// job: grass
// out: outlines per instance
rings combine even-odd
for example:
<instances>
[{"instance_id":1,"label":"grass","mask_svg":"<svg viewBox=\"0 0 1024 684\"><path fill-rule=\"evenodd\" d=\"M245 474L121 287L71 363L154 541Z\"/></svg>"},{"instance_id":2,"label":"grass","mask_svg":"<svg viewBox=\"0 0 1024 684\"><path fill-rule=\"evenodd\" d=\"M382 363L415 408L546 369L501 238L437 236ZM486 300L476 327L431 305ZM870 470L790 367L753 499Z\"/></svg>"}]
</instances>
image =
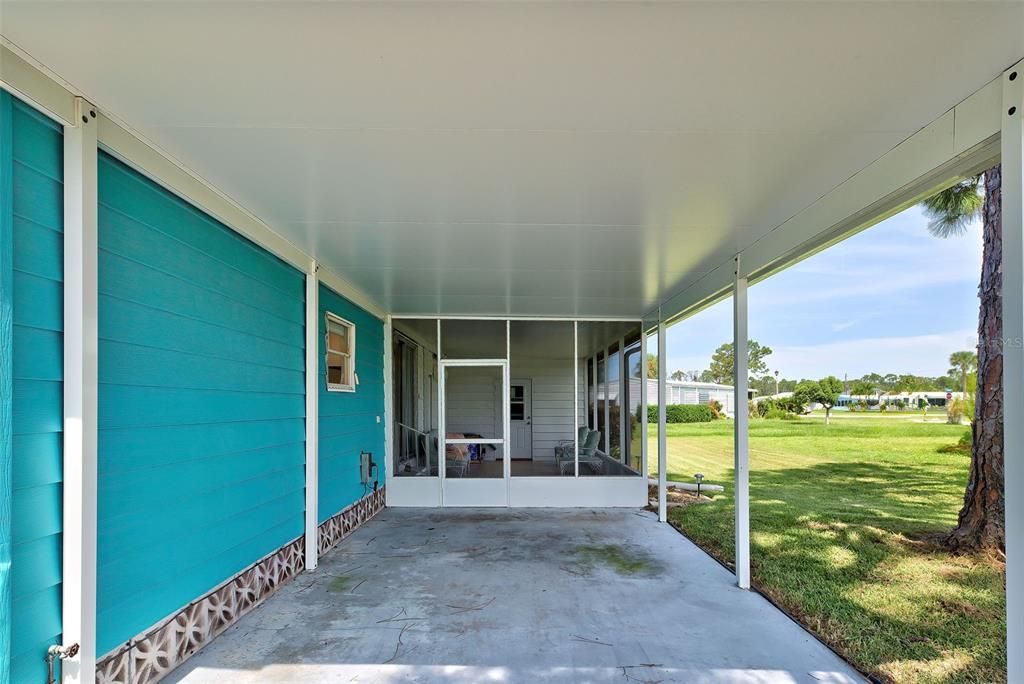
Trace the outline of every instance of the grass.
<instances>
[{"instance_id":1,"label":"grass","mask_svg":"<svg viewBox=\"0 0 1024 684\"><path fill-rule=\"evenodd\" d=\"M941 447L956 443L966 428L936 423L845 416L826 427L819 417L794 421L756 420L750 430L751 549L754 584L864 671L886 682L1000 682L1006 679L1004 576L1000 558L950 555L937 540L955 525L967 477L970 454L938 452ZM668 425L668 479L692 482L697 471L726 489L709 503L671 510L670 521L710 553L729 564L733 560L732 421Z\"/></svg>"}]
</instances>

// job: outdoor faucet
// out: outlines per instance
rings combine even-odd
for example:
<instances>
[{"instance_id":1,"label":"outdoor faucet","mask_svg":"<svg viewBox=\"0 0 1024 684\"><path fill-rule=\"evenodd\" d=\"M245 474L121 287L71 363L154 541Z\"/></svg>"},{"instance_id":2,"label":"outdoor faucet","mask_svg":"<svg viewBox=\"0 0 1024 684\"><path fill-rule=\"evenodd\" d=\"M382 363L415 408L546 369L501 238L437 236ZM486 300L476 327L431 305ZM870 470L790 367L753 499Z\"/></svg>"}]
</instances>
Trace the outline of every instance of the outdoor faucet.
<instances>
[{"instance_id":1,"label":"outdoor faucet","mask_svg":"<svg viewBox=\"0 0 1024 684\"><path fill-rule=\"evenodd\" d=\"M65 646L58 644L51 645L48 649L45 659L47 666L47 684L56 684L55 672L55 668L54 664L56 659L64 660L72 658L77 655L80 649L79 644L76 643L69 646Z\"/></svg>"}]
</instances>

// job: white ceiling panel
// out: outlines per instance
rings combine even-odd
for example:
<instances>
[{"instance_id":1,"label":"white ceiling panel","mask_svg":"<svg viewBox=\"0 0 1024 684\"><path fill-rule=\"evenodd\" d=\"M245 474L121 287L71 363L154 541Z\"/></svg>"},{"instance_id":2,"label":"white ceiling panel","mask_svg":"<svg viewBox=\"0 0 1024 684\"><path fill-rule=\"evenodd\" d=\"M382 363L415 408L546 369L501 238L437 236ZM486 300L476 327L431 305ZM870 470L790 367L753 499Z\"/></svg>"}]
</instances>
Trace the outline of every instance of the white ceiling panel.
<instances>
[{"instance_id":1,"label":"white ceiling panel","mask_svg":"<svg viewBox=\"0 0 1024 684\"><path fill-rule=\"evenodd\" d=\"M287 239L329 265L393 312L555 315L639 315L747 247L975 91L1024 53L1024 3L590 3L18 2L0 0L0 33L264 220Z\"/></svg>"}]
</instances>

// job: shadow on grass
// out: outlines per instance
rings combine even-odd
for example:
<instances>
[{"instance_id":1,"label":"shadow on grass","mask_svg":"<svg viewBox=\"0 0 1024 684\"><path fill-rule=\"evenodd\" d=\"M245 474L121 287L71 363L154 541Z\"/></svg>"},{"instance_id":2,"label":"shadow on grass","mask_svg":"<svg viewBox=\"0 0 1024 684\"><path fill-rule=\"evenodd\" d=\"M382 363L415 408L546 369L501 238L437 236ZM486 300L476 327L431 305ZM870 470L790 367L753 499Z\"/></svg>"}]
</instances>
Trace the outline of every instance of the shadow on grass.
<instances>
[{"instance_id":1,"label":"shadow on grass","mask_svg":"<svg viewBox=\"0 0 1024 684\"><path fill-rule=\"evenodd\" d=\"M912 537L934 535L948 530L956 520L957 508L948 506L952 502L958 507L964 484L952 480L947 473L930 473L926 467L897 464L848 462L828 462L809 466L770 470L752 470L750 476L752 506L764 505L763 513L789 517L795 515L828 521L842 520L862 524L875 524L885 529ZM730 467L725 483L726 495L731 498L734 472ZM692 478L669 472L669 478L684 482Z\"/></svg>"},{"instance_id":2,"label":"shadow on grass","mask_svg":"<svg viewBox=\"0 0 1024 684\"><path fill-rule=\"evenodd\" d=\"M955 505L950 509L950 494L956 491L948 475L930 473L927 468L885 463L822 463L809 466L751 473L751 517L753 574L759 588L866 672L888 680L963 681L1000 681L1005 678L1005 598L999 566L982 557L953 557L930 540L949 528L956 515ZM722 561L733 561L733 489L729 487L711 503L672 511L671 520L688 536Z\"/></svg>"}]
</instances>

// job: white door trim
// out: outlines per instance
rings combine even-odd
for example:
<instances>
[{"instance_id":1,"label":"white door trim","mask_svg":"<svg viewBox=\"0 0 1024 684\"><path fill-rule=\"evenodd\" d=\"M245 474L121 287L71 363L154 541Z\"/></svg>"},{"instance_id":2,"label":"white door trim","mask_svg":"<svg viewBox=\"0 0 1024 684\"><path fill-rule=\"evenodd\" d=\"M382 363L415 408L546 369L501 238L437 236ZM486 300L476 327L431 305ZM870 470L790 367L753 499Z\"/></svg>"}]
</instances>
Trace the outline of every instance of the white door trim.
<instances>
[{"instance_id":1,"label":"white door trim","mask_svg":"<svg viewBox=\"0 0 1024 684\"><path fill-rule=\"evenodd\" d=\"M523 394L523 419L516 421L524 424L523 427L527 435L526 444L527 455L518 457L518 460L533 460L534 456L533 449L532 408L532 378L526 377L511 379L509 386L509 411L511 415L511 406L512 400L511 391L513 386L522 385L524 389ZM512 437L511 431L509 437L510 444L509 449L509 455L510 459L516 460L517 457L513 454ZM510 414L510 431L512 428L512 419Z\"/></svg>"}]
</instances>

